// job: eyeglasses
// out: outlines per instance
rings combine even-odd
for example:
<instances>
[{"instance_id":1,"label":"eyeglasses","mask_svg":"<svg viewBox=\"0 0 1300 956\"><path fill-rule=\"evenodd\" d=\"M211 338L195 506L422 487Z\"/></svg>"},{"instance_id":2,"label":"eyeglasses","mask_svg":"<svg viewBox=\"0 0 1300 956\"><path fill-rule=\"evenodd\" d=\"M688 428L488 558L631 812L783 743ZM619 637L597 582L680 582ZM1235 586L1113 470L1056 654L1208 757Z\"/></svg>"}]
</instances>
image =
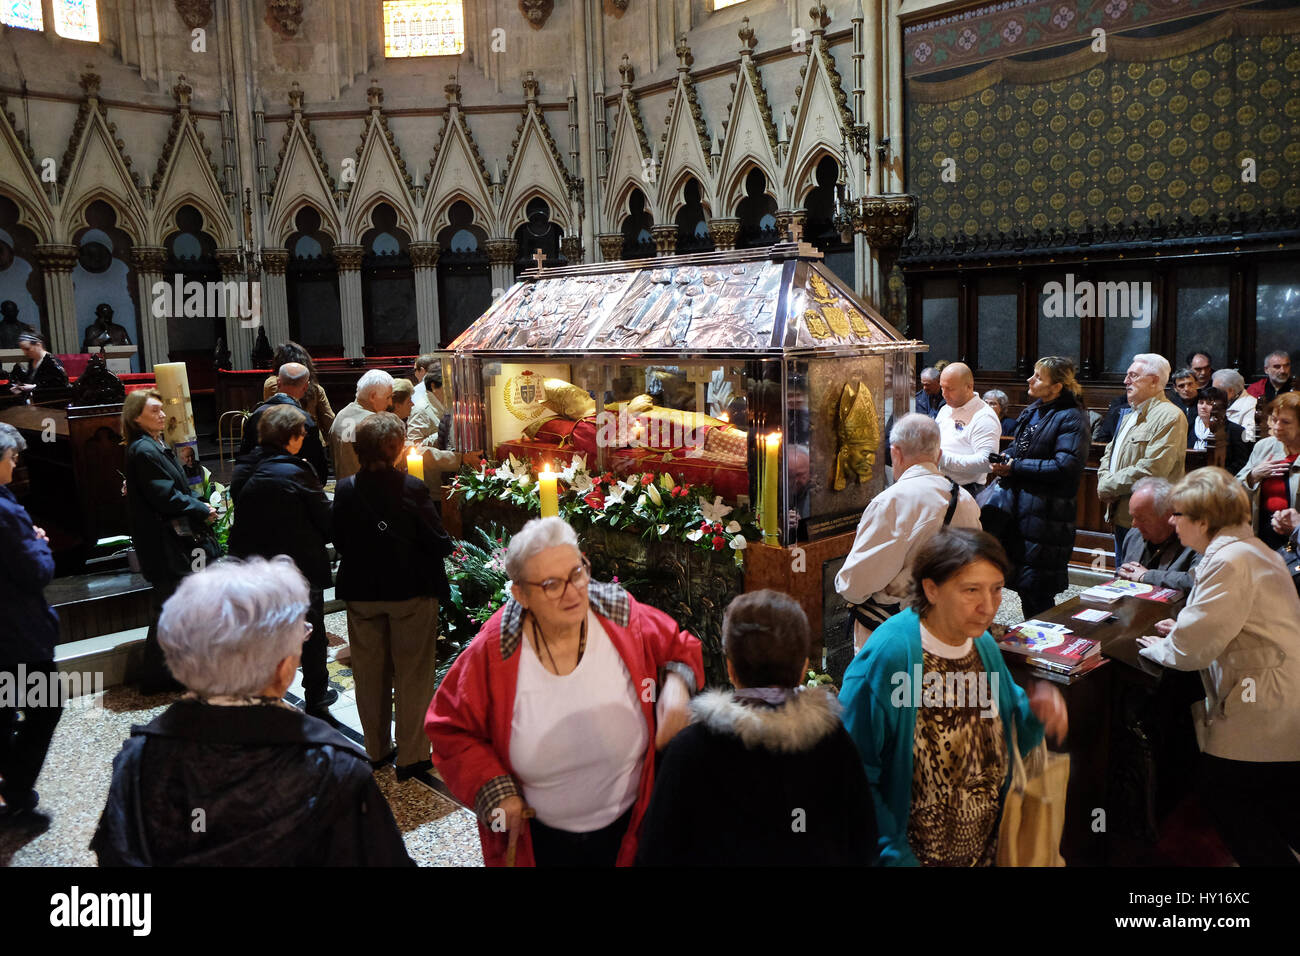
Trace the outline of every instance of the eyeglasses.
<instances>
[{"instance_id":1,"label":"eyeglasses","mask_svg":"<svg viewBox=\"0 0 1300 956\"><path fill-rule=\"evenodd\" d=\"M567 592L569 586L572 585L576 588L583 588L590 581L590 564L588 559L584 556L580 565L574 569L567 578L549 578L539 582L520 581L519 583L540 588L545 597L551 600L561 600Z\"/></svg>"},{"instance_id":2,"label":"eyeglasses","mask_svg":"<svg viewBox=\"0 0 1300 956\"><path fill-rule=\"evenodd\" d=\"M1176 512L1176 511L1171 513L1172 518L1173 517L1182 517L1184 516L1182 512Z\"/></svg>"}]
</instances>

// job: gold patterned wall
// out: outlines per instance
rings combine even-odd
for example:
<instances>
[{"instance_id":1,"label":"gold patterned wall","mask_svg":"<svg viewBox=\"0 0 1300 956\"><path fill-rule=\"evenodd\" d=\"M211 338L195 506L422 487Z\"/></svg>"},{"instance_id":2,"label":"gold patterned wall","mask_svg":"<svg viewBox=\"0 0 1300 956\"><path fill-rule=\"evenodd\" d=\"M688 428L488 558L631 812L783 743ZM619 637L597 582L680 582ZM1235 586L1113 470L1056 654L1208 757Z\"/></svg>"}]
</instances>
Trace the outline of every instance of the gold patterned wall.
<instances>
[{"instance_id":1,"label":"gold patterned wall","mask_svg":"<svg viewBox=\"0 0 1300 956\"><path fill-rule=\"evenodd\" d=\"M1058 58L1034 62L998 61L966 76L935 83L908 80L909 190L920 197L917 234L908 249L914 253L959 250L998 234L1044 232L1066 240L1082 234L1171 230L1174 235L1192 219L1217 220L1247 226L1293 220L1300 207L1300 19L1293 11L1234 11L1183 31L1155 38L1112 37L1104 54L1087 47Z\"/></svg>"}]
</instances>

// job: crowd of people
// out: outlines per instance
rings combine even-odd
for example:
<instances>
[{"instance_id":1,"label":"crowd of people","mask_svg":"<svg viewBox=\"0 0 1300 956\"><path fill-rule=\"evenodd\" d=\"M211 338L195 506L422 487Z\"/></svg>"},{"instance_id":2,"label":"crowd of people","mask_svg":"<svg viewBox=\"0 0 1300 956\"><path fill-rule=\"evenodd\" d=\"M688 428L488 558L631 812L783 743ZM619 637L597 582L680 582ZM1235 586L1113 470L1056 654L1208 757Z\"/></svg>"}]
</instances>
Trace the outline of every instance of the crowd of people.
<instances>
[{"instance_id":1,"label":"crowd of people","mask_svg":"<svg viewBox=\"0 0 1300 956\"><path fill-rule=\"evenodd\" d=\"M122 410L128 502L142 571L152 584L156 615L146 643L150 687L176 686L183 696L124 744L93 845L103 865L276 863L393 865L411 862L372 772L392 762L401 781L436 770L456 798L475 812L488 865L854 864L979 866L993 864L1013 764L1047 740L1064 742L1070 721L1062 694L1045 680L1019 685L989 632L1007 587L1017 592L1026 618L1050 609L1067 585L1080 485L1094 435L1109 424L1096 490L1114 530L1118 576L1187 592L1184 607L1141 640L1143 656L1169 669L1201 672L1207 694L1195 723L1202 750L1198 795L1238 863L1297 864L1300 819L1288 794L1300 780L1300 597L1280 550L1300 539L1300 399L1286 357L1270 355L1266 379L1251 386L1198 351L1177 374L1159 354L1135 355L1124 380L1124 406L1090 414L1069 358L1043 356L1026 384L1029 403L1012 421L1006 393L976 394L972 370L959 362L923 371L916 412L898 417L887 435L893 480L866 508L835 586L850 607L854 656L838 692L804 684L812 642L806 614L791 596L766 589L740 595L724 611L722 644L731 690L706 690L701 643L668 615L614 584L595 580L574 530L560 518L532 519L511 540L505 556L509 595L435 688L438 605L450 596L443 560L453 550L428 483L404 472L407 453L423 452L433 474L459 466L462 454L447 449L447 402L436 361L422 356L410 382L373 369L359 379L355 401L333 415L305 349L286 342L263 404L253 412L232 487L236 511L226 559L207 552L214 510L196 497L161 434L166 420L156 391L131 392ZM0 425L0 555L16 583L5 597L31 625L28 645L0 645L0 669L52 667L56 626L38 591L53 572L48 545L6 488L23 442L14 429ZM30 813L38 799L32 787L59 715L55 707L23 716L0 707L0 815ZM332 582L328 545L338 551L336 594L345 606L364 746L342 736L331 718L322 593ZM939 700L898 692L898 676L949 676ZM1188 449L1222 450L1237 472L1209 465L1184 474ZM197 830L181 807L203 806L220 824ZM301 666L304 711L283 701ZM325 486L330 458L337 483L331 501ZM953 691L962 685L988 689L973 698ZM719 816L718 793L738 795Z\"/></svg>"}]
</instances>

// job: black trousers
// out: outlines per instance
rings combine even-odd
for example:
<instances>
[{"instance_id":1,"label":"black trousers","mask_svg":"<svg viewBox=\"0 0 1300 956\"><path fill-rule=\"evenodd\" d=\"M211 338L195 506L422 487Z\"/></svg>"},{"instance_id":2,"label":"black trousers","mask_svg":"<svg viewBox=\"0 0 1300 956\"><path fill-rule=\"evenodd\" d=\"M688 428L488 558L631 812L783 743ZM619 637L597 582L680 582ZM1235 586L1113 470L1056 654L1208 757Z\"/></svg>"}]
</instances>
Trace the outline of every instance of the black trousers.
<instances>
[{"instance_id":1,"label":"black trousers","mask_svg":"<svg viewBox=\"0 0 1300 956\"><path fill-rule=\"evenodd\" d=\"M629 824L633 807L611 824L602 829L585 833L578 833L552 828L534 818L529 824L535 863L538 867L610 867L615 866L621 844Z\"/></svg>"},{"instance_id":2,"label":"black trousers","mask_svg":"<svg viewBox=\"0 0 1300 956\"><path fill-rule=\"evenodd\" d=\"M1046 589L1042 588L1026 588L1017 590L1022 604L1022 609L1025 619L1031 619L1055 606L1055 596L1057 592L1055 588Z\"/></svg>"},{"instance_id":3,"label":"black trousers","mask_svg":"<svg viewBox=\"0 0 1300 956\"><path fill-rule=\"evenodd\" d=\"M301 664L305 708L312 708L322 704L322 699L328 687L327 657L328 643L324 619L323 602L323 590L312 588L309 594L309 607L307 619L312 625L311 635L302 647Z\"/></svg>"},{"instance_id":4,"label":"black trousers","mask_svg":"<svg viewBox=\"0 0 1300 956\"><path fill-rule=\"evenodd\" d=\"M46 706L34 707L0 706L0 777L0 792L7 804L22 805L26 802L43 764L53 735L62 713L62 702L58 697L58 668L53 662L25 663L22 673L15 667L0 667L0 679L11 686L19 696L27 692L27 678L34 673L42 673L49 682L47 686ZM18 719L21 710L22 720Z\"/></svg>"},{"instance_id":5,"label":"black trousers","mask_svg":"<svg viewBox=\"0 0 1300 956\"><path fill-rule=\"evenodd\" d=\"M140 687L147 691L160 688L173 679L166 663L165 657L157 638L158 623L163 605L179 587L181 578L160 578L150 582L152 586L150 594L150 623L145 641L142 670L139 681Z\"/></svg>"},{"instance_id":6,"label":"black trousers","mask_svg":"<svg viewBox=\"0 0 1300 956\"><path fill-rule=\"evenodd\" d=\"M1197 795L1213 819L1219 834L1240 866L1297 866L1297 860L1290 848L1300 849L1300 806L1296 796L1300 789L1300 762L1254 762L1230 760L1203 754Z\"/></svg>"}]
</instances>

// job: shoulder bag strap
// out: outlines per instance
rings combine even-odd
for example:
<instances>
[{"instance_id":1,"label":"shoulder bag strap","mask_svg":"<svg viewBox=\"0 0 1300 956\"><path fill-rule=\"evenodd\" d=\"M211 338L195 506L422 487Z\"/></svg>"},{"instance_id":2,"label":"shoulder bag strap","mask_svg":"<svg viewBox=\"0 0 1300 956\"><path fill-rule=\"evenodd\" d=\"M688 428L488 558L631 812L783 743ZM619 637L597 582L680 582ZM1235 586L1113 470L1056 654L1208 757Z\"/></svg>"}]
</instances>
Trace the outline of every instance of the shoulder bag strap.
<instances>
[{"instance_id":1,"label":"shoulder bag strap","mask_svg":"<svg viewBox=\"0 0 1300 956\"><path fill-rule=\"evenodd\" d=\"M956 482L950 479L951 493L951 498L943 523L943 527L948 527L955 513L959 500L959 495L960 489Z\"/></svg>"}]
</instances>

